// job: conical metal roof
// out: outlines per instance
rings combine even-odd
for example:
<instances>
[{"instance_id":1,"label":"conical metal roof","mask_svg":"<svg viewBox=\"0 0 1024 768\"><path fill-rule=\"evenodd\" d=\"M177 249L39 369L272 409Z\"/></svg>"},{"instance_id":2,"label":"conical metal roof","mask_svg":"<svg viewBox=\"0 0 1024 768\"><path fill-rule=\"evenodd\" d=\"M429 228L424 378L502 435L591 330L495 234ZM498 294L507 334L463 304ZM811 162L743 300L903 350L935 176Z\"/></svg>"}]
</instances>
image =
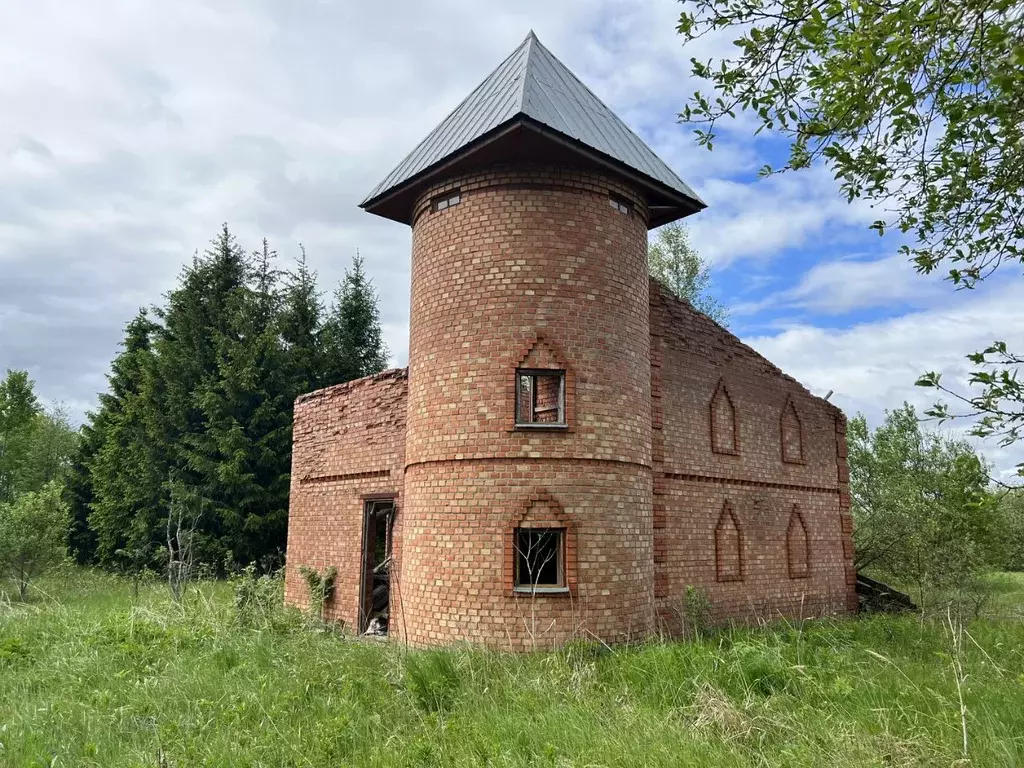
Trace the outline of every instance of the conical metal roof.
<instances>
[{"instance_id":1,"label":"conical metal roof","mask_svg":"<svg viewBox=\"0 0 1024 768\"><path fill-rule=\"evenodd\" d=\"M480 140L517 121L531 121L570 140L572 144L597 153L602 159L640 176L672 197L683 198L687 213L706 207L700 197L653 152L642 139L638 136L537 39L532 30L522 44L509 56L446 117L361 203L361 207L372 210L375 204L429 174L431 170L476 145Z\"/></svg>"}]
</instances>

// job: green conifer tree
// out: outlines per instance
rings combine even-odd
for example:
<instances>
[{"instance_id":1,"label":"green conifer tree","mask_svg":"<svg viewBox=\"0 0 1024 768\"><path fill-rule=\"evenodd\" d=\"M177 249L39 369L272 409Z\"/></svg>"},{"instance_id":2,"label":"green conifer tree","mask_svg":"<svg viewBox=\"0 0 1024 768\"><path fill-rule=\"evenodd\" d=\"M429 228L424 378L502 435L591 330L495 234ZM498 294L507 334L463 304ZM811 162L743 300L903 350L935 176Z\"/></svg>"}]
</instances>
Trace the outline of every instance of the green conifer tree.
<instances>
[{"instance_id":1,"label":"green conifer tree","mask_svg":"<svg viewBox=\"0 0 1024 768\"><path fill-rule=\"evenodd\" d=\"M152 524L155 541L164 539L162 527L169 506L172 475L179 491L205 505L204 492L214 487L214 475L203 437L208 427L208 408L204 407L203 398L216 387L220 377L219 348L234 334L233 319L238 293L244 289L249 275L249 259L225 224L204 253L195 256L191 265L185 269L176 288L168 294L166 306L158 312L162 323L156 334L154 344L157 360L151 391L152 412L151 427L163 470L161 499ZM216 515L204 514L195 546L197 559L207 562L220 562L225 552L218 542L223 534L222 520Z\"/></svg>"},{"instance_id":2,"label":"green conifer tree","mask_svg":"<svg viewBox=\"0 0 1024 768\"><path fill-rule=\"evenodd\" d=\"M290 461L292 388L286 351L280 332L281 306L280 273L272 266L276 255L265 240L261 251L254 253L246 285L234 292L228 304L230 320L225 331L215 333L217 376L202 386L197 394L206 424L204 432L192 436L191 464L199 476L199 488L208 505L208 513L217 524L218 545L222 553L242 562L257 562L284 550L287 519Z\"/></svg>"},{"instance_id":3,"label":"green conifer tree","mask_svg":"<svg viewBox=\"0 0 1024 768\"><path fill-rule=\"evenodd\" d=\"M286 274L281 317L281 335L287 351L289 374L291 379L293 398L325 384L324 357L321 335L324 310L316 282L317 274L309 269L305 249L301 247L301 254L294 269Z\"/></svg>"},{"instance_id":4,"label":"green conifer tree","mask_svg":"<svg viewBox=\"0 0 1024 768\"><path fill-rule=\"evenodd\" d=\"M89 470L88 488L76 480L83 496L90 496L88 526L95 540L96 556L99 563L114 566L125 550L151 547L159 541L152 529L161 496L161 478L165 467L158 444L153 439L152 427L154 406L151 399L151 383L156 362L152 346L158 327L144 309L127 325L122 350L113 362L108 377L109 391L100 396L100 410L90 416L90 423L78 458ZM73 511L73 527L81 512Z\"/></svg>"},{"instance_id":5,"label":"green conifer tree","mask_svg":"<svg viewBox=\"0 0 1024 768\"><path fill-rule=\"evenodd\" d=\"M346 271L345 277L335 293L335 299L324 328L325 344L325 385L339 383L374 374L385 369L388 359L388 351L383 342L376 291L363 269L363 260L358 254L354 257L352 268Z\"/></svg>"},{"instance_id":6,"label":"green conifer tree","mask_svg":"<svg viewBox=\"0 0 1024 768\"><path fill-rule=\"evenodd\" d=\"M178 498L189 497L201 513L195 547L197 561L220 567L230 554L238 562L263 562L284 550L290 478L292 406L296 395L326 385L378 372L386 365L375 292L357 256L327 317L304 252L295 271L283 276L274 266L274 254L267 243L251 257L245 254L225 225L206 252L195 256L164 304L130 322L121 352L112 365L109 390L83 430L81 446L70 471L65 496L72 511L70 546L80 561L94 560L106 566L137 564L163 546L172 485Z\"/></svg>"},{"instance_id":7,"label":"green conifer tree","mask_svg":"<svg viewBox=\"0 0 1024 768\"><path fill-rule=\"evenodd\" d=\"M92 505L95 501L92 473L89 468L105 439L106 410L101 409L87 414L87 422L81 427L76 451L71 460L63 490L63 497L69 513L68 551L78 564L83 565L96 562L96 533L88 524Z\"/></svg>"}]
</instances>

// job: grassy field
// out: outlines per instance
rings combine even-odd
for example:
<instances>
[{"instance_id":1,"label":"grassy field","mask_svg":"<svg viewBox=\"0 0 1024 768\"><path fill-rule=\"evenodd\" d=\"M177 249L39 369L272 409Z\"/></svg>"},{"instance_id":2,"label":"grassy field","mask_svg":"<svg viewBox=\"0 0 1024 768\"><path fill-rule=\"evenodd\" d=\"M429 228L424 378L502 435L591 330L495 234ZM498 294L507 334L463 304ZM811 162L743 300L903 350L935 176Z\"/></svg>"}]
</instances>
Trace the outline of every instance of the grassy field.
<instances>
[{"instance_id":1,"label":"grassy field","mask_svg":"<svg viewBox=\"0 0 1024 768\"><path fill-rule=\"evenodd\" d=\"M308 628L283 612L243 627L238 620L230 584L205 584L180 607L170 602L162 585L147 585L136 598L127 583L113 577L73 570L45 581L27 606L0 597L0 766L306 766L368 765L729 766L1003 766L1024 765L1024 577L1004 574L997 583L1001 618L970 623L961 656L970 763L963 764L960 705L951 662L950 633L938 622L914 616L876 617L724 632L695 642L667 642L613 650L579 644L560 652L518 656L465 650L406 653L395 645L361 642Z\"/></svg>"}]
</instances>

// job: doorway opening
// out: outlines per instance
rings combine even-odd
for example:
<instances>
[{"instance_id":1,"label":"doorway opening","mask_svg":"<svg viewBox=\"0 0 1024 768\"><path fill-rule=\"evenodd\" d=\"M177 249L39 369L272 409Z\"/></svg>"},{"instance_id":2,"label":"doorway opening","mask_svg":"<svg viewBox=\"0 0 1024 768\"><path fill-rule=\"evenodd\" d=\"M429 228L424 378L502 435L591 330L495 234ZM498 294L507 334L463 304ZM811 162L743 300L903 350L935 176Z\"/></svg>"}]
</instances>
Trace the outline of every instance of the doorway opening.
<instances>
[{"instance_id":1,"label":"doorway opening","mask_svg":"<svg viewBox=\"0 0 1024 768\"><path fill-rule=\"evenodd\" d=\"M360 591L360 634L388 635L390 603L390 573L392 561L392 533L395 511L394 497L365 499L364 507L362 577Z\"/></svg>"}]
</instances>

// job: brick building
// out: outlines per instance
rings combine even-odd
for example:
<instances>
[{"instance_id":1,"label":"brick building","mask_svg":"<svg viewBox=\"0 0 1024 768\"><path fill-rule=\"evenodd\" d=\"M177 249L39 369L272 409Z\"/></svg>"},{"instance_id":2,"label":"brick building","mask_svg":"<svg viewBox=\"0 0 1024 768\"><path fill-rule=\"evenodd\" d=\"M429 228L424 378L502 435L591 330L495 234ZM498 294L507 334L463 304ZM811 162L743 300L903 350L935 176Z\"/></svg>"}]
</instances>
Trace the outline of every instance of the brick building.
<instances>
[{"instance_id":1,"label":"brick building","mask_svg":"<svg viewBox=\"0 0 1024 768\"><path fill-rule=\"evenodd\" d=\"M680 631L688 584L704 590L716 620L818 615L855 610L844 416L723 329L647 278L647 230L701 210L704 202L531 35L371 193L362 208L413 227L409 366L308 394L296 401L286 599L301 606L308 598L299 567L339 569L328 615L357 631L387 629L415 646L468 642L515 650L552 645L580 635L621 642L657 631Z\"/></svg>"}]
</instances>

